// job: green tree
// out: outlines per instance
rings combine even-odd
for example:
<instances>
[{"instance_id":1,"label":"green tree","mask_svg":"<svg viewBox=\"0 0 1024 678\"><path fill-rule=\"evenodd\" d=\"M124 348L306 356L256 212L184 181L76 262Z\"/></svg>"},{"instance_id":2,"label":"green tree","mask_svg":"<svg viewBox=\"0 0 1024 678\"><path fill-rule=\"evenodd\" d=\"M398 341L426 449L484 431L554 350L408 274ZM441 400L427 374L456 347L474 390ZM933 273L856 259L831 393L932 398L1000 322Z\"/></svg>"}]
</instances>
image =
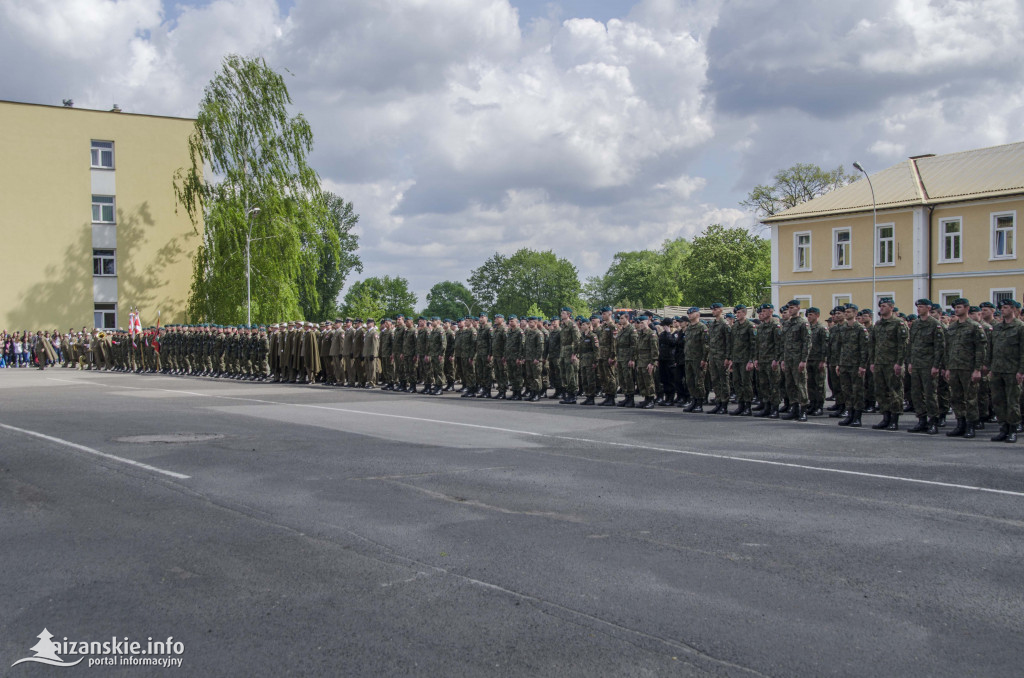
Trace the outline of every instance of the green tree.
<instances>
[{"instance_id":1,"label":"green tree","mask_svg":"<svg viewBox=\"0 0 1024 678\"><path fill-rule=\"evenodd\" d=\"M463 282L443 281L433 286L426 296L428 304L422 313L424 315L455 319L471 314L477 314L481 311L479 302L475 299L470 289Z\"/></svg>"},{"instance_id":2,"label":"green tree","mask_svg":"<svg viewBox=\"0 0 1024 678\"><path fill-rule=\"evenodd\" d=\"M791 167L778 171L773 178L773 183L757 186L738 204L756 213L759 218L766 218L850 183L856 179L856 175L848 174L842 166L830 171L825 170L814 164L799 163Z\"/></svg>"},{"instance_id":3,"label":"green tree","mask_svg":"<svg viewBox=\"0 0 1024 678\"><path fill-rule=\"evenodd\" d=\"M486 261L482 266L472 271L469 281L475 297L491 312L497 311L519 315L526 314L534 304L548 316L556 315L561 307L579 305L582 290L576 267L566 259L557 257L552 251L537 251L524 248L507 258L497 253Z\"/></svg>"},{"instance_id":4,"label":"green tree","mask_svg":"<svg viewBox=\"0 0 1024 678\"><path fill-rule=\"evenodd\" d=\"M740 303L751 304L766 301L770 296L771 258L771 247L770 240L754 235L742 228L727 228L718 224L713 224L705 229L693 242L686 259L682 277L683 287L683 299L685 303L706 307L716 301L728 305Z\"/></svg>"},{"instance_id":5,"label":"green tree","mask_svg":"<svg viewBox=\"0 0 1024 678\"><path fill-rule=\"evenodd\" d=\"M589 278L584 288L584 297L593 308L602 306L657 308L680 303L681 295L682 273L690 247L689 241L680 238L673 240L666 240L659 250L645 250L617 253L607 271L603 276Z\"/></svg>"},{"instance_id":6,"label":"green tree","mask_svg":"<svg viewBox=\"0 0 1024 678\"><path fill-rule=\"evenodd\" d=\"M345 295L342 310L345 315L362 318L372 317L379 321L382 317L393 317L398 314L413 315L417 299L416 295L409 290L408 280L401 277L382 276L384 277L372 277L353 283Z\"/></svg>"},{"instance_id":7,"label":"green tree","mask_svg":"<svg viewBox=\"0 0 1024 678\"><path fill-rule=\"evenodd\" d=\"M313 144L312 130L302 114L289 115L291 100L282 77L267 66L263 59L228 55L220 71L205 88L194 130L188 141L190 165L175 172L174 187L177 202L184 207L198 233L202 224L202 239L194 259L193 279L187 309L190 319L237 323L247 318L246 243L251 242L252 321L267 322L301 315L303 294L310 309L321 305L316 284L324 249L338 262L342 257L338 232L327 227L328 205L322 196L318 174L305 162Z\"/></svg>"},{"instance_id":8,"label":"green tree","mask_svg":"<svg viewBox=\"0 0 1024 678\"><path fill-rule=\"evenodd\" d=\"M317 247L319 257L317 274L315 282L315 295L308 294L304 287L300 287L300 302L305 319L317 322L334 318L338 315L338 297L348 275L351 271L363 272L362 262L356 252L358 245L358 236L351 231L359 221L359 215L354 212L353 204L330 192L324 192L328 219L317 226L315 238L319 240L337 235L339 245L337 257L333 248ZM308 236L303 235L303 247L311 247Z\"/></svg>"}]
</instances>

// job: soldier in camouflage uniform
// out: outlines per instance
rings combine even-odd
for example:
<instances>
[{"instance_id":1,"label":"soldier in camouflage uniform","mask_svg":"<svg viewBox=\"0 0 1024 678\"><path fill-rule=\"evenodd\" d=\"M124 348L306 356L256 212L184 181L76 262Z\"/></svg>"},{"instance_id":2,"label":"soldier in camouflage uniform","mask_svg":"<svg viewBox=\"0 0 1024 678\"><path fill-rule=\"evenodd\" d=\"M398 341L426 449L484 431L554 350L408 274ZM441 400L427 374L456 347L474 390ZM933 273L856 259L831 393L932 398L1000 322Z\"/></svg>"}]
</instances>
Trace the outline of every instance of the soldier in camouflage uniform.
<instances>
[{"instance_id":1,"label":"soldier in camouflage uniform","mask_svg":"<svg viewBox=\"0 0 1024 678\"><path fill-rule=\"evenodd\" d=\"M875 398L882 413L882 420L871 427L876 430L898 431L899 416L903 413L903 367L906 361L906 353L909 333L906 323L893 313L894 301L891 297L882 297L879 301L879 319L874 326L871 336L873 361L869 369L874 376L876 393Z\"/></svg>"},{"instance_id":2,"label":"soldier in camouflage uniform","mask_svg":"<svg viewBox=\"0 0 1024 678\"><path fill-rule=\"evenodd\" d=\"M555 391L552 397L563 400L567 397L564 378L562 374L562 354L561 349L562 335L561 331L565 328L567 322L571 324L571 314L569 320L552 319L549 333L545 342L547 358L546 365L550 384ZM562 316L564 319L565 313L563 308Z\"/></svg>"},{"instance_id":3,"label":"soldier in camouflage uniform","mask_svg":"<svg viewBox=\"0 0 1024 678\"><path fill-rule=\"evenodd\" d=\"M541 327L541 319L535 316L528 319L528 326L524 334L523 358L524 374L529 401L537 401L541 399L543 384L543 366L545 347L545 339Z\"/></svg>"},{"instance_id":4,"label":"soldier in camouflage uniform","mask_svg":"<svg viewBox=\"0 0 1024 678\"><path fill-rule=\"evenodd\" d=\"M476 397L492 398L491 389L493 381L492 369L493 361L492 356L493 330L486 313L481 313L477 323L476 334L473 344L475 351L473 358L474 382L476 386Z\"/></svg>"},{"instance_id":5,"label":"soldier in camouflage uniform","mask_svg":"<svg viewBox=\"0 0 1024 678\"><path fill-rule=\"evenodd\" d=\"M1020 399L1021 395L1021 386L1024 381L1024 324L1015 315L1016 303L1010 299L1004 299L1001 303L1001 315L999 321L993 328L990 361L988 365L991 381L992 398L1000 424L1000 432L990 439L994 442L1014 443L1017 439L1017 429L1021 421Z\"/></svg>"},{"instance_id":6,"label":"soldier in camouflage uniform","mask_svg":"<svg viewBox=\"0 0 1024 678\"><path fill-rule=\"evenodd\" d=\"M637 335L634 327L630 324L628 315L624 313L619 316L619 324L618 331L615 337L615 348L618 382L626 396L621 402L615 403L620 407L635 407L635 385L634 374L637 346Z\"/></svg>"},{"instance_id":7,"label":"soldier in camouflage uniform","mask_svg":"<svg viewBox=\"0 0 1024 678\"><path fill-rule=\"evenodd\" d=\"M709 414L726 414L729 395L728 373L726 363L729 358L730 351L731 329L723 318L724 308L723 303L715 302L711 304L713 319L708 325L708 371L712 389L715 394L716 404Z\"/></svg>"},{"instance_id":8,"label":"soldier in camouflage uniform","mask_svg":"<svg viewBox=\"0 0 1024 678\"><path fill-rule=\"evenodd\" d=\"M418 361L417 351L418 335L417 327L414 326L412 317L405 319L405 330L402 348L402 358L406 392L412 393L416 393Z\"/></svg>"},{"instance_id":9,"label":"soldier in camouflage uniform","mask_svg":"<svg viewBox=\"0 0 1024 678\"><path fill-rule=\"evenodd\" d=\"M839 343L840 354L837 365L841 382L843 403L849 408L844 413L845 417L839 422L839 426L860 427L862 410L865 401L864 390L866 367L869 363L869 334L867 329L858 319L858 307L853 304L847 304L845 312L846 320L840 331L841 335Z\"/></svg>"},{"instance_id":10,"label":"soldier in camouflage uniform","mask_svg":"<svg viewBox=\"0 0 1024 678\"><path fill-rule=\"evenodd\" d=\"M618 386L616 377L615 358L615 338L616 330L612 315L612 307L602 307L601 312L601 325L597 331L598 355L598 378L605 397L600 406L614 406Z\"/></svg>"},{"instance_id":11,"label":"soldier in camouflage uniform","mask_svg":"<svg viewBox=\"0 0 1024 678\"><path fill-rule=\"evenodd\" d=\"M987 342L984 331L977 322L969 318L970 303L966 298L957 298L953 303L956 318L955 322L951 322L947 336L945 374L950 383L952 404L957 420L957 427L946 436L971 438L975 436L975 423L978 418L977 389L981 376L981 370L986 358Z\"/></svg>"},{"instance_id":12,"label":"soldier in camouflage uniform","mask_svg":"<svg viewBox=\"0 0 1024 678\"><path fill-rule=\"evenodd\" d=\"M560 328L552 333L552 351L556 350L554 337L558 335L557 344L558 356L557 371L552 371L553 379L560 379L559 383L563 393L562 404L576 404L579 390L577 371L579 363L578 353L581 334L579 327L573 319L571 309L562 307L561 314Z\"/></svg>"},{"instance_id":13,"label":"soldier in camouflage uniform","mask_svg":"<svg viewBox=\"0 0 1024 678\"><path fill-rule=\"evenodd\" d=\"M594 406L597 387L598 337L595 330L600 317L594 314L589 322L584 322L581 326L581 333L579 347L579 370L581 385L586 399L580 405L589 406Z\"/></svg>"},{"instance_id":14,"label":"soldier in camouflage uniform","mask_svg":"<svg viewBox=\"0 0 1024 678\"><path fill-rule=\"evenodd\" d=\"M477 332L470 318L464 318L459 324L459 328L455 340L455 356L459 364L462 377L463 389L462 397L476 397L477 389L474 355L477 338Z\"/></svg>"},{"instance_id":15,"label":"soldier in camouflage uniform","mask_svg":"<svg viewBox=\"0 0 1024 678\"><path fill-rule=\"evenodd\" d=\"M807 361L810 349L811 333L807 320L800 313L799 301L793 299L779 311L783 318L782 337L782 371L785 375L790 407L780 418L787 420L806 422L806 408L808 404L807 383Z\"/></svg>"},{"instance_id":16,"label":"soldier in camouflage uniform","mask_svg":"<svg viewBox=\"0 0 1024 678\"><path fill-rule=\"evenodd\" d=\"M996 321L994 316L995 306L991 301L985 301L978 305L978 314L971 313L971 317L977 321L985 331L987 343L986 348L986 360L985 365L982 369L982 378L979 384L979 419L975 430L983 429L985 423L990 423L996 420L993 408L989 372L987 366L990 360L993 340L993 326Z\"/></svg>"},{"instance_id":17,"label":"soldier in camouflage uniform","mask_svg":"<svg viewBox=\"0 0 1024 678\"><path fill-rule=\"evenodd\" d=\"M654 375L657 368L657 363L659 356L659 346L657 334L649 325L649 317L641 314L637 319L636 375L640 393L645 398L639 406L644 409L653 409L656 392Z\"/></svg>"},{"instance_id":18,"label":"soldier in camouflage uniform","mask_svg":"<svg viewBox=\"0 0 1024 678\"><path fill-rule=\"evenodd\" d=\"M748 308L741 304L734 307L736 319L732 327L730 352L727 368L735 374L735 386L737 398L737 408L728 414L734 416L751 416L753 395L752 378L755 373L754 360L756 353L756 334L754 326L747 316Z\"/></svg>"},{"instance_id":19,"label":"soldier in camouflage uniform","mask_svg":"<svg viewBox=\"0 0 1024 678\"><path fill-rule=\"evenodd\" d=\"M700 321L700 307L691 307L688 312L689 322L685 335L685 367L687 388L691 397L691 403L684 408L683 412L691 412L704 413L703 406L706 397L705 374L709 352L709 328Z\"/></svg>"},{"instance_id":20,"label":"soldier in camouflage uniform","mask_svg":"<svg viewBox=\"0 0 1024 678\"><path fill-rule=\"evenodd\" d=\"M810 348L807 360L808 410L806 414L812 416L822 416L826 393L828 354L830 345L829 330L825 323L820 320L820 310L814 306L807 310L807 318L811 334Z\"/></svg>"},{"instance_id":21,"label":"soldier in camouflage uniform","mask_svg":"<svg viewBox=\"0 0 1024 678\"><path fill-rule=\"evenodd\" d=\"M509 315L509 327L506 334L504 361L512 394L510 400L522 401L523 376L523 364L524 332L515 315Z\"/></svg>"},{"instance_id":22,"label":"soldier in camouflage uniform","mask_svg":"<svg viewBox=\"0 0 1024 678\"><path fill-rule=\"evenodd\" d=\"M939 409L937 394L938 381L944 359L946 333L940 321L930 314L932 304L929 299L919 299L916 304L918 309L918 317L909 328L908 359L907 363L911 387L910 396L919 423L908 431L914 433L925 433L933 435L938 433Z\"/></svg>"}]
</instances>

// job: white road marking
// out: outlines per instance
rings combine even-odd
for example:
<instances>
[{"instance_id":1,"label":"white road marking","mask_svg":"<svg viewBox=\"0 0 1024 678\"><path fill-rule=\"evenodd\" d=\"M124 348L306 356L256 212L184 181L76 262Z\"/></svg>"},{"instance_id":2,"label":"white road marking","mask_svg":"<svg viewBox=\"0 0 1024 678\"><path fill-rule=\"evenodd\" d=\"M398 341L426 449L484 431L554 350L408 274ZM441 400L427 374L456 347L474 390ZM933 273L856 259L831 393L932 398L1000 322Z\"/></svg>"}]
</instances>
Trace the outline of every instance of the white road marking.
<instances>
[{"instance_id":1,"label":"white road marking","mask_svg":"<svg viewBox=\"0 0 1024 678\"><path fill-rule=\"evenodd\" d=\"M327 410L364 416L379 417L485 430L527 436L597 445L603 445L755 464L877 479L1011 496L1024 498L1024 492L998 489L962 484L851 470L737 456L660 447L630 443L556 435L516 429L395 414L373 412L321 405L280 402L261 399L197 393L170 389L153 389L171 392L213 398L265 404ZM140 391L146 387L137 387Z\"/></svg>"},{"instance_id":2,"label":"white road marking","mask_svg":"<svg viewBox=\"0 0 1024 678\"><path fill-rule=\"evenodd\" d=\"M189 479L190 476L159 468L137 461L102 452L89 447L59 438L33 431L1 423L1 428L32 436L104 458L123 463L178 479Z\"/></svg>"}]
</instances>

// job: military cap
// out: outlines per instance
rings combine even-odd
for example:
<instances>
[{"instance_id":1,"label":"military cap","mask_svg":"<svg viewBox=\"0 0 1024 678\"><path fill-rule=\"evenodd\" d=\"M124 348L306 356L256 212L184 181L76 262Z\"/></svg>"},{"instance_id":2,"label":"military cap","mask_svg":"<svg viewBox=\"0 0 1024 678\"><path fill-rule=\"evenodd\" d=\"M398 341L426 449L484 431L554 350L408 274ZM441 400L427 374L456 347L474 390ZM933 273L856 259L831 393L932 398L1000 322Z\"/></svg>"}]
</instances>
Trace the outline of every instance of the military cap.
<instances>
[{"instance_id":1,"label":"military cap","mask_svg":"<svg viewBox=\"0 0 1024 678\"><path fill-rule=\"evenodd\" d=\"M951 303L952 306L963 305L970 306L970 302L966 298L960 297L961 298L954 299Z\"/></svg>"},{"instance_id":2,"label":"military cap","mask_svg":"<svg viewBox=\"0 0 1024 678\"><path fill-rule=\"evenodd\" d=\"M931 310L934 311L940 311L942 310L940 304L934 303L932 304L931 305Z\"/></svg>"},{"instance_id":3,"label":"military cap","mask_svg":"<svg viewBox=\"0 0 1024 678\"><path fill-rule=\"evenodd\" d=\"M613 312L613 308L610 306L605 306L600 309L601 313L608 312Z\"/></svg>"},{"instance_id":4,"label":"military cap","mask_svg":"<svg viewBox=\"0 0 1024 678\"><path fill-rule=\"evenodd\" d=\"M586 318L585 318L581 315L577 316L576 317L576 322L583 322L587 320Z\"/></svg>"},{"instance_id":5,"label":"military cap","mask_svg":"<svg viewBox=\"0 0 1024 678\"><path fill-rule=\"evenodd\" d=\"M727 318L735 318L735 317L734 313L730 312L728 313L726 313L725 316Z\"/></svg>"},{"instance_id":6,"label":"military cap","mask_svg":"<svg viewBox=\"0 0 1024 678\"><path fill-rule=\"evenodd\" d=\"M485 312L480 312L478 316L478 317L483 318L487 317L488 314Z\"/></svg>"},{"instance_id":7,"label":"military cap","mask_svg":"<svg viewBox=\"0 0 1024 678\"><path fill-rule=\"evenodd\" d=\"M780 317L779 314L775 313L777 314L772 314L772 317L778 319Z\"/></svg>"},{"instance_id":8,"label":"military cap","mask_svg":"<svg viewBox=\"0 0 1024 678\"><path fill-rule=\"evenodd\" d=\"M861 312L862 314L868 316L873 316L873 311L870 309L865 308Z\"/></svg>"},{"instance_id":9,"label":"military cap","mask_svg":"<svg viewBox=\"0 0 1024 678\"><path fill-rule=\"evenodd\" d=\"M504 315L499 313L500 314L495 314L494 318L500 318L504 319Z\"/></svg>"},{"instance_id":10,"label":"military cap","mask_svg":"<svg viewBox=\"0 0 1024 678\"><path fill-rule=\"evenodd\" d=\"M1000 301L999 305L1000 307L1008 305L1012 306L1016 306L1017 302L1010 298L1005 298Z\"/></svg>"},{"instance_id":11,"label":"military cap","mask_svg":"<svg viewBox=\"0 0 1024 678\"><path fill-rule=\"evenodd\" d=\"M983 301L985 302L981 302L978 306L980 308L995 308L995 306L992 302L988 301Z\"/></svg>"},{"instance_id":12,"label":"military cap","mask_svg":"<svg viewBox=\"0 0 1024 678\"><path fill-rule=\"evenodd\" d=\"M793 306L800 307L800 303L797 299L793 299L788 302L787 303L788 306Z\"/></svg>"},{"instance_id":13,"label":"military cap","mask_svg":"<svg viewBox=\"0 0 1024 678\"><path fill-rule=\"evenodd\" d=\"M1014 300L1013 303L1015 308L1019 310L1022 306L1021 302Z\"/></svg>"},{"instance_id":14,"label":"military cap","mask_svg":"<svg viewBox=\"0 0 1024 678\"><path fill-rule=\"evenodd\" d=\"M933 306L933 302L930 299L924 298L923 298L916 300L915 305L925 305L931 307Z\"/></svg>"},{"instance_id":15,"label":"military cap","mask_svg":"<svg viewBox=\"0 0 1024 678\"><path fill-rule=\"evenodd\" d=\"M748 307L743 304L739 304L735 306L734 307L734 312L737 311L742 310L746 310L747 308Z\"/></svg>"},{"instance_id":16,"label":"military cap","mask_svg":"<svg viewBox=\"0 0 1024 678\"><path fill-rule=\"evenodd\" d=\"M592 314L590 318L592 320L596 319L600 319L601 316L597 313L596 312Z\"/></svg>"},{"instance_id":17,"label":"military cap","mask_svg":"<svg viewBox=\"0 0 1024 678\"><path fill-rule=\"evenodd\" d=\"M774 305L770 303L765 303L759 308L762 310L774 310Z\"/></svg>"},{"instance_id":18,"label":"military cap","mask_svg":"<svg viewBox=\"0 0 1024 678\"><path fill-rule=\"evenodd\" d=\"M812 306L807 309L807 313L814 313L820 315L820 309Z\"/></svg>"},{"instance_id":19,"label":"military cap","mask_svg":"<svg viewBox=\"0 0 1024 678\"><path fill-rule=\"evenodd\" d=\"M918 319L918 316L915 314L910 314L905 317L909 321L913 321Z\"/></svg>"},{"instance_id":20,"label":"military cap","mask_svg":"<svg viewBox=\"0 0 1024 678\"><path fill-rule=\"evenodd\" d=\"M572 309L568 307L562 307L561 310L563 312L567 312L571 314L572 314Z\"/></svg>"},{"instance_id":21,"label":"military cap","mask_svg":"<svg viewBox=\"0 0 1024 678\"><path fill-rule=\"evenodd\" d=\"M559 318L552 317L548 319L544 322L553 322L559 320ZM569 311L570 313L571 315L571 311Z\"/></svg>"},{"instance_id":22,"label":"military cap","mask_svg":"<svg viewBox=\"0 0 1024 678\"><path fill-rule=\"evenodd\" d=\"M451 323L452 321L451 319L447 318L446 318L442 321L446 323Z\"/></svg>"},{"instance_id":23,"label":"military cap","mask_svg":"<svg viewBox=\"0 0 1024 678\"><path fill-rule=\"evenodd\" d=\"M855 304L851 303L848 303L844 305L844 310L847 310L852 309L856 311L859 311L859 307Z\"/></svg>"},{"instance_id":24,"label":"military cap","mask_svg":"<svg viewBox=\"0 0 1024 678\"><path fill-rule=\"evenodd\" d=\"M663 326L671 326L673 322L673 319L668 318L664 318L661 322L662 327Z\"/></svg>"},{"instance_id":25,"label":"military cap","mask_svg":"<svg viewBox=\"0 0 1024 678\"><path fill-rule=\"evenodd\" d=\"M695 306L688 308L688 313L692 313L699 312L700 308Z\"/></svg>"},{"instance_id":26,"label":"military cap","mask_svg":"<svg viewBox=\"0 0 1024 678\"><path fill-rule=\"evenodd\" d=\"M510 319L517 319L517 316L513 314L512 314L507 317Z\"/></svg>"},{"instance_id":27,"label":"military cap","mask_svg":"<svg viewBox=\"0 0 1024 678\"><path fill-rule=\"evenodd\" d=\"M722 308L723 308L723 304L719 302L713 302L710 306L711 309Z\"/></svg>"},{"instance_id":28,"label":"military cap","mask_svg":"<svg viewBox=\"0 0 1024 678\"><path fill-rule=\"evenodd\" d=\"M885 303L890 304L894 304L894 301L892 297L885 296L887 297L880 297L878 300L878 305L884 304Z\"/></svg>"},{"instance_id":29,"label":"military cap","mask_svg":"<svg viewBox=\"0 0 1024 678\"><path fill-rule=\"evenodd\" d=\"M635 320L638 322L644 321L648 320L648 316L644 315L638 315Z\"/></svg>"},{"instance_id":30,"label":"military cap","mask_svg":"<svg viewBox=\"0 0 1024 678\"><path fill-rule=\"evenodd\" d=\"M970 306L969 308L969 312L971 313L975 313L980 312L980 308L976 306Z\"/></svg>"}]
</instances>

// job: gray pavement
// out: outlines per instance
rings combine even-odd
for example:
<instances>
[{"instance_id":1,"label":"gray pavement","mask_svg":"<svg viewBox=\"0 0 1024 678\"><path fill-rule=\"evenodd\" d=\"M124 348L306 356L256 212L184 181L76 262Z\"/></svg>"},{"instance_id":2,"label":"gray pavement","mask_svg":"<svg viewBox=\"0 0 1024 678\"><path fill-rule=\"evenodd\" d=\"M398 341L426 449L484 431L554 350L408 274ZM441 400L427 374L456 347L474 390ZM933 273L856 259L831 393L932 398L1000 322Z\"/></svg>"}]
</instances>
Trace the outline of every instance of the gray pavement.
<instances>
[{"instance_id":1,"label":"gray pavement","mask_svg":"<svg viewBox=\"0 0 1024 678\"><path fill-rule=\"evenodd\" d=\"M0 371L0 568L0 672L11 677L77 671L115 675L306 676L1018 676L1024 656L1024 445L990 444L986 430L975 441L837 428L831 419L805 424L685 414L674 408L648 411L465 399L342 389L51 369ZM184 645L181 668L54 668L13 662L28 656L44 627L58 639L173 638Z\"/></svg>"}]
</instances>

